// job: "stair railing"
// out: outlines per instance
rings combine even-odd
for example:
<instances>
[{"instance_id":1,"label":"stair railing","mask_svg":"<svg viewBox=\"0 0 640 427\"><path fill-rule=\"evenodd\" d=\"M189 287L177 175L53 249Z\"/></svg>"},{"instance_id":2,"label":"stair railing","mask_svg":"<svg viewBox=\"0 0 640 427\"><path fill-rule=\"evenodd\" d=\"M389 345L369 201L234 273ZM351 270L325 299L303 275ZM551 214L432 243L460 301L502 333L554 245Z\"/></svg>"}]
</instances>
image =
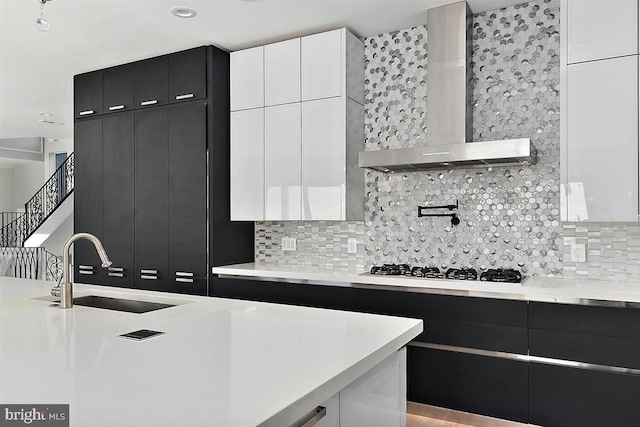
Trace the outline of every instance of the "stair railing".
<instances>
[{"instance_id":1,"label":"stair railing","mask_svg":"<svg viewBox=\"0 0 640 427\"><path fill-rule=\"evenodd\" d=\"M63 259L42 248L4 247L0 249L0 276L4 276L37 280L57 281L62 273Z\"/></svg>"},{"instance_id":2,"label":"stair railing","mask_svg":"<svg viewBox=\"0 0 640 427\"><path fill-rule=\"evenodd\" d=\"M0 247L19 247L23 246L24 241L26 238L26 221L24 213L16 212L0 212Z\"/></svg>"},{"instance_id":3,"label":"stair railing","mask_svg":"<svg viewBox=\"0 0 640 427\"><path fill-rule=\"evenodd\" d=\"M74 188L74 153L71 153L67 158L57 169L46 182L25 205L26 225L26 239L44 222L71 193Z\"/></svg>"}]
</instances>

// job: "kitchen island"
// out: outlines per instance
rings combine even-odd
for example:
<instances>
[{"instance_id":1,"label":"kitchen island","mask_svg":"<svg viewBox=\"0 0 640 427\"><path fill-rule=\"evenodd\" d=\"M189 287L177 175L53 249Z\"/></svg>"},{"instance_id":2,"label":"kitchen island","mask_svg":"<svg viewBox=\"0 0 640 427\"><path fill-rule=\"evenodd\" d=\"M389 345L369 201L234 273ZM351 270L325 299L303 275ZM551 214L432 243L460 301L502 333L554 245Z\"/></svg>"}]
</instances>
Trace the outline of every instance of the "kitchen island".
<instances>
[{"instance_id":1,"label":"kitchen island","mask_svg":"<svg viewBox=\"0 0 640 427\"><path fill-rule=\"evenodd\" d=\"M252 302L80 285L75 285L75 297L88 294L169 304L175 306L140 314L77 306L63 311L47 297L53 283L0 277L0 404L70 404L70 426L213 426L217 427L290 426L323 403L333 401L337 411L328 409L323 425L370 425L356 424L347 421L370 402L377 407L368 416L395 418L399 427L404 424L405 378L404 346L422 331L421 320ZM125 339L118 335L140 329L157 330L165 334L141 341ZM384 387L389 378L393 387Z\"/></svg>"}]
</instances>

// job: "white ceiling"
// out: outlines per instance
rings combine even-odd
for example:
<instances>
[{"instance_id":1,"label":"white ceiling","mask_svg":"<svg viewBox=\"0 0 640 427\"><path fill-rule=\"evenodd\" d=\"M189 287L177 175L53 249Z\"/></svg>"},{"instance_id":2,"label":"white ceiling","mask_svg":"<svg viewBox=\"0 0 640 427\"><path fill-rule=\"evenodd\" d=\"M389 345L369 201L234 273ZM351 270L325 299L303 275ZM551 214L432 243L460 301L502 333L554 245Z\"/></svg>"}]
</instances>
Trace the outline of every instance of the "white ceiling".
<instances>
[{"instance_id":1,"label":"white ceiling","mask_svg":"<svg viewBox=\"0 0 640 427\"><path fill-rule=\"evenodd\" d=\"M57 139L71 138L73 134L72 76L76 74L206 44L212 44L231 51L345 26L358 36L363 37L426 24L426 9L448 3L453 0L252 0L53 0L45 4L45 15L51 26L48 32L37 31L34 24L40 13L40 0L0 0L0 138L40 136ZM522 0L467 0L474 13L522 3ZM175 6L189 6L199 14L191 19L176 18L168 12ZM44 119L64 123L60 125L38 123L42 112L53 114Z\"/></svg>"}]
</instances>

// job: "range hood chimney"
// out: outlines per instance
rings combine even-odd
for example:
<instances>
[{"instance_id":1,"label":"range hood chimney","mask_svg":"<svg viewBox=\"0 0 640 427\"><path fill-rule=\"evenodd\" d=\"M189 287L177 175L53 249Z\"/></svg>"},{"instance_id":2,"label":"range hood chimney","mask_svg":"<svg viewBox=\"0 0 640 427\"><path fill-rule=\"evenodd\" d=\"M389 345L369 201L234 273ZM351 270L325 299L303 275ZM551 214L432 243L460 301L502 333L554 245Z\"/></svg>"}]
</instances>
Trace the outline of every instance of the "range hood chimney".
<instances>
[{"instance_id":1,"label":"range hood chimney","mask_svg":"<svg viewBox=\"0 0 640 427\"><path fill-rule=\"evenodd\" d=\"M427 131L427 146L359 152L359 166L384 172L399 171L464 168L495 166L526 165L536 163L536 150L528 138L480 142L471 142L473 130L472 113L471 48L472 14L467 2L463 1L427 10L428 42L426 127Z\"/></svg>"}]
</instances>

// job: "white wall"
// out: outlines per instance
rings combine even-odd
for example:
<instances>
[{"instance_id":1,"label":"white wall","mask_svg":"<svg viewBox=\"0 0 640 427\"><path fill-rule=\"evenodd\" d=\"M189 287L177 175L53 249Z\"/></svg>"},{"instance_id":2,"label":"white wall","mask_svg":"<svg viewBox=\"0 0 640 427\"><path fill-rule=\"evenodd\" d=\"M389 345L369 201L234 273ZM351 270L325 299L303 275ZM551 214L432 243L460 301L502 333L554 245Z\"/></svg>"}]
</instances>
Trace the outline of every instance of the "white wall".
<instances>
[{"instance_id":1,"label":"white wall","mask_svg":"<svg viewBox=\"0 0 640 427\"><path fill-rule=\"evenodd\" d=\"M14 167L0 167L0 212L11 212L15 210L15 199L14 176Z\"/></svg>"},{"instance_id":2,"label":"white wall","mask_svg":"<svg viewBox=\"0 0 640 427\"><path fill-rule=\"evenodd\" d=\"M53 142L45 141L44 154L44 173L47 178L51 176L56 169L55 164L55 154L64 152L68 155L74 151L74 146L73 139L66 139Z\"/></svg>"},{"instance_id":3,"label":"white wall","mask_svg":"<svg viewBox=\"0 0 640 427\"><path fill-rule=\"evenodd\" d=\"M44 175L42 163L38 162L33 162L35 163L14 166L14 210L23 211L24 205L44 184L46 180Z\"/></svg>"},{"instance_id":4,"label":"white wall","mask_svg":"<svg viewBox=\"0 0 640 427\"><path fill-rule=\"evenodd\" d=\"M64 256L63 255L63 248L66 241L74 232L74 228L73 227L74 223L73 219L73 215L70 215L65 221L61 223L55 231L40 245L48 251L60 257Z\"/></svg>"}]
</instances>

